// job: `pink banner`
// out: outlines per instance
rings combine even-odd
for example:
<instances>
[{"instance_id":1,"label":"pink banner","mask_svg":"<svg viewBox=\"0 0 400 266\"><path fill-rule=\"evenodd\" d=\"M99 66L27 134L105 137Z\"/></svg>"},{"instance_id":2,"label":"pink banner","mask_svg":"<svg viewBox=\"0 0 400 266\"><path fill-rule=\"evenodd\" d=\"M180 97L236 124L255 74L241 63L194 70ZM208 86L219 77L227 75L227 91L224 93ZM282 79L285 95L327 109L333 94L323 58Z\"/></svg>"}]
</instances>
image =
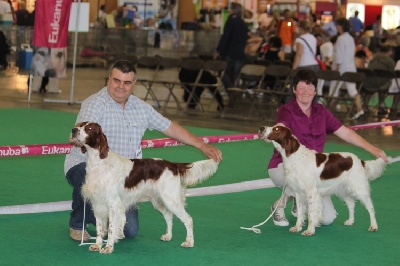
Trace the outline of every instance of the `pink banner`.
<instances>
[{"instance_id":1,"label":"pink banner","mask_svg":"<svg viewBox=\"0 0 400 266\"><path fill-rule=\"evenodd\" d=\"M72 148L72 144L44 144L40 145L28 145L6 146L0 146L0 157L21 156L46 155L66 154L70 152ZM247 140L251 140L258 139L258 134L240 134L238 135L214 136L210 136L198 137L207 143L216 143L231 142ZM156 139L144 140L140 143L142 148L156 148L177 146L184 145L173 139L167 138L163 138L161 139Z\"/></svg>"},{"instance_id":2,"label":"pink banner","mask_svg":"<svg viewBox=\"0 0 400 266\"><path fill-rule=\"evenodd\" d=\"M39 144L37 145L28 145L6 146L0 146L0 157L20 156L49 155L66 154L70 152L72 148L72 144ZM217 143L232 142L248 140L255 140L259 139L258 134L237 134L233 135L209 136L198 137L206 143ZM158 148L185 145L173 139L169 138L161 138L159 139L154 139L144 140L140 143L142 148ZM358 130L383 127L388 126L400 126L400 120L394 120L396 121L379 122L360 125L348 126L354 130Z\"/></svg>"}]
</instances>

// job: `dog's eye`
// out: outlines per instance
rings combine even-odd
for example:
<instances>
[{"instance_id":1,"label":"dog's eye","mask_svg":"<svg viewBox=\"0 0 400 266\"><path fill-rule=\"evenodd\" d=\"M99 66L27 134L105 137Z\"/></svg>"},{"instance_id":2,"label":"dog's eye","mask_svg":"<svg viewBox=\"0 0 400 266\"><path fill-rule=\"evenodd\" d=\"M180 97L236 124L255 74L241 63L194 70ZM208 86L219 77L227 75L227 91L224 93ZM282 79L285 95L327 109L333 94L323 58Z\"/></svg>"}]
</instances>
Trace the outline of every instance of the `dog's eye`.
<instances>
[{"instance_id":1,"label":"dog's eye","mask_svg":"<svg viewBox=\"0 0 400 266\"><path fill-rule=\"evenodd\" d=\"M275 131L279 130L276 126L274 129Z\"/></svg>"}]
</instances>

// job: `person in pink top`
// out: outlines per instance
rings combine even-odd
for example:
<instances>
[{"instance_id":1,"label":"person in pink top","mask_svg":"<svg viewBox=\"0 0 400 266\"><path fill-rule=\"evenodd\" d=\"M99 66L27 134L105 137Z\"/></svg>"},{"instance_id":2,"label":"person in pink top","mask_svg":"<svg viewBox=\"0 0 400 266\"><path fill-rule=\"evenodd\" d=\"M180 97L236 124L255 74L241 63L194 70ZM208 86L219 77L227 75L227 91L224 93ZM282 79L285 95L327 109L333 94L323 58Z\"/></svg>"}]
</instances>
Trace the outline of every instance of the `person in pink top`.
<instances>
[{"instance_id":1,"label":"person in pink top","mask_svg":"<svg viewBox=\"0 0 400 266\"><path fill-rule=\"evenodd\" d=\"M293 85L293 91L295 98L291 101L283 105L278 109L277 116L277 125L287 126L303 145L318 152L323 152L327 134L334 134L343 140L358 147L362 148L369 152L375 157L380 157L387 161L387 157L384 151L376 147L369 143L351 129L345 126L323 105L313 101L316 93L317 78L313 70L304 69L297 71L294 78ZM284 212L287 203L294 195L290 188L286 187L281 196L272 206L274 224L280 226L288 226L289 224ZM275 150L268 166L268 173L272 181L278 188L282 189L285 184L285 173L282 162L282 156ZM322 224L327 225L331 224L337 215L330 196L322 197ZM292 215L297 216L297 210L294 203L292 210Z\"/></svg>"}]
</instances>

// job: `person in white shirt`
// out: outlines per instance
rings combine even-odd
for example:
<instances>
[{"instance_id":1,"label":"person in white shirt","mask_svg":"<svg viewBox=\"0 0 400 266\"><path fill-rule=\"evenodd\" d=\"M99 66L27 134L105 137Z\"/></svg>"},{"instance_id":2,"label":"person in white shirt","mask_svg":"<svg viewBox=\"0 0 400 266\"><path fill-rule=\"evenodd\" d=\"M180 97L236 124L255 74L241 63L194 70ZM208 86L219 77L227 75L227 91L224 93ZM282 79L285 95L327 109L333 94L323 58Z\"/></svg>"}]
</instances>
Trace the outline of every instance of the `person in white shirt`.
<instances>
[{"instance_id":1,"label":"person in white shirt","mask_svg":"<svg viewBox=\"0 0 400 266\"><path fill-rule=\"evenodd\" d=\"M10 4L5 0L0 0L0 15L2 14L11 13L12 11Z\"/></svg>"},{"instance_id":2,"label":"person in white shirt","mask_svg":"<svg viewBox=\"0 0 400 266\"><path fill-rule=\"evenodd\" d=\"M346 18L341 18L336 21L337 30L339 35L336 42L334 46L334 54L333 59L332 70L338 70L342 74L346 72L357 72L356 67L354 60L355 42L353 37L349 34L350 28L350 23ZM348 93L350 97L354 98L357 111L353 118L353 119L357 119L364 114L364 112L361 103L361 97L357 90L355 83L345 82ZM337 85L339 86L336 81L332 81L330 85L329 95L337 97L339 92ZM336 106L336 101L332 100L329 106L331 110Z\"/></svg>"},{"instance_id":3,"label":"person in white shirt","mask_svg":"<svg viewBox=\"0 0 400 266\"><path fill-rule=\"evenodd\" d=\"M106 10L105 12L106 7L105 5L101 5L99 10L98 13L98 21L100 22L104 22L106 21L106 17L107 15Z\"/></svg>"},{"instance_id":4,"label":"person in white shirt","mask_svg":"<svg viewBox=\"0 0 400 266\"><path fill-rule=\"evenodd\" d=\"M295 43L295 50L296 52L293 64L293 69L309 69L315 72L319 70L318 63L315 58L317 46L317 41L315 36L310 33L310 24L308 20L304 20L299 23L299 37L296 38Z\"/></svg>"}]
</instances>

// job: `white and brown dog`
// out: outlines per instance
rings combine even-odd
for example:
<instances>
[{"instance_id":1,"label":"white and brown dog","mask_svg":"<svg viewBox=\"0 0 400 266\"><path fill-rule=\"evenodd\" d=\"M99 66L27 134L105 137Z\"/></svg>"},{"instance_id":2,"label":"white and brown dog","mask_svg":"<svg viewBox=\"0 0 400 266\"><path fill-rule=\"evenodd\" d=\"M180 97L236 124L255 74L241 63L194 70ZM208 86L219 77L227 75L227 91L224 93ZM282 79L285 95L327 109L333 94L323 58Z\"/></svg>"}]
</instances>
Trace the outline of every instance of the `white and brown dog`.
<instances>
[{"instance_id":1,"label":"white and brown dog","mask_svg":"<svg viewBox=\"0 0 400 266\"><path fill-rule=\"evenodd\" d=\"M308 209L308 229L301 234L309 237L315 233L315 227L320 225L322 207L321 200L321 196L336 194L340 199L344 200L349 210L349 218L343 223L350 227L354 222L354 215L355 199L360 200L364 205L368 211L370 216L370 224L369 231L377 231L378 227L375 215L375 210L370 195L370 187L369 182L381 176L387 164L381 157L375 160L364 161L360 160L356 155L347 152L327 153L321 153L308 149L298 141L289 128L282 126L276 126L272 127L261 127L259 130L260 137L268 141L271 141L283 158L283 165L286 177L286 185L292 189L295 194L298 213L296 225L289 230L292 232L300 232L305 218L305 214ZM399 156L395 158L389 158L391 163L399 160Z\"/></svg>"},{"instance_id":2,"label":"white and brown dog","mask_svg":"<svg viewBox=\"0 0 400 266\"><path fill-rule=\"evenodd\" d=\"M180 245L184 247L193 247L194 243L192 218L185 210L185 187L197 184L213 175L217 170L219 164L211 160L205 160L192 163L175 163L160 159L135 159L131 160L118 155L109 149L106 138L99 124L90 122L83 122L76 125L72 130L71 138L82 144L82 152L88 152L85 183L82 187L82 195L91 202L96 220L96 226L97 234L96 243L90 246L89 250L104 253L112 253L116 242L124 237L123 231L126 221L125 213L127 209L146 199L150 200L154 207L163 214L167 227L166 234L161 236L161 240L169 242L172 238L172 221L174 213L182 221L186 228L187 232L186 240ZM106 246L102 248L103 238L107 232L108 223L108 241Z\"/></svg>"}]
</instances>

